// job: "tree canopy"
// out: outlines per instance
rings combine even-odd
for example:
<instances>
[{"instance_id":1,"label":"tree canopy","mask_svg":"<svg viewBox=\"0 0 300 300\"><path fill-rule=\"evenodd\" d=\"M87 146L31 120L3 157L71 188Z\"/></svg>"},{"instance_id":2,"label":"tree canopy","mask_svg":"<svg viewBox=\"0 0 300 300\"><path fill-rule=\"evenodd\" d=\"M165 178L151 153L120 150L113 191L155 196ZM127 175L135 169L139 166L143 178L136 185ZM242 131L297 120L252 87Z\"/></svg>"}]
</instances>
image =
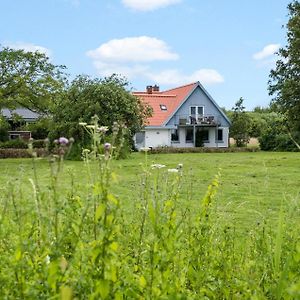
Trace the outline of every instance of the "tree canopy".
<instances>
[{"instance_id":1,"label":"tree canopy","mask_svg":"<svg viewBox=\"0 0 300 300\"><path fill-rule=\"evenodd\" d=\"M132 95L128 90L128 82L123 78L115 75L102 79L97 78L93 79L88 76L81 75L74 79L71 83L66 92L57 105L53 115L53 119L56 131L75 138L82 138L82 127L77 123L82 122L89 123L94 115L99 116L99 123L104 126L108 126L111 128L114 122L122 123L126 125L131 136L143 126L146 118L151 115L151 111L150 107L146 105L138 98Z\"/></svg>"},{"instance_id":2,"label":"tree canopy","mask_svg":"<svg viewBox=\"0 0 300 300\"><path fill-rule=\"evenodd\" d=\"M231 115L232 127L231 125L230 133L231 137L235 139L236 146L239 147L245 146L249 141L250 137L249 133L251 124L250 118L246 112L244 107L243 104L244 99L241 97L235 104L235 105L232 109L233 111Z\"/></svg>"},{"instance_id":3,"label":"tree canopy","mask_svg":"<svg viewBox=\"0 0 300 300\"><path fill-rule=\"evenodd\" d=\"M269 90L270 94L274 96L272 103L275 108L281 113L282 113L286 120L287 128L290 132L300 132L300 1L294 1L288 5L289 15L289 20L287 24L287 45L279 50L278 54L280 57L276 64L276 68L270 72ZM298 140L299 142L299 135Z\"/></svg>"},{"instance_id":4,"label":"tree canopy","mask_svg":"<svg viewBox=\"0 0 300 300\"><path fill-rule=\"evenodd\" d=\"M38 52L26 52L23 50L13 50L15 49L5 48L0 48L0 108L4 107L13 109L17 107L24 107L36 112L41 112L45 113L49 112L64 89L65 83L64 67L53 65L45 54Z\"/></svg>"}]
</instances>

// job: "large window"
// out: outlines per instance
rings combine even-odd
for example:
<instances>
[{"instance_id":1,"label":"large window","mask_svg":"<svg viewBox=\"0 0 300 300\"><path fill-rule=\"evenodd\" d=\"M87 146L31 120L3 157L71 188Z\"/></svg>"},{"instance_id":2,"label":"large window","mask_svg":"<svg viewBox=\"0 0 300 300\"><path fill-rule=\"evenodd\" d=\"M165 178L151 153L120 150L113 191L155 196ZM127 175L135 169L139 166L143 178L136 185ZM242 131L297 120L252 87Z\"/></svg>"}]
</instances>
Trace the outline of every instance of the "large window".
<instances>
[{"instance_id":1,"label":"large window","mask_svg":"<svg viewBox=\"0 0 300 300\"><path fill-rule=\"evenodd\" d=\"M190 109L190 123L193 124L197 123L197 120L204 115L204 106L191 106Z\"/></svg>"},{"instance_id":2,"label":"large window","mask_svg":"<svg viewBox=\"0 0 300 300\"><path fill-rule=\"evenodd\" d=\"M186 142L188 143L192 143L193 141L193 128L186 128Z\"/></svg>"},{"instance_id":3,"label":"large window","mask_svg":"<svg viewBox=\"0 0 300 300\"><path fill-rule=\"evenodd\" d=\"M171 129L171 141L174 142L179 142L179 133L177 129L173 129L172 131Z\"/></svg>"},{"instance_id":4,"label":"large window","mask_svg":"<svg viewBox=\"0 0 300 300\"><path fill-rule=\"evenodd\" d=\"M191 106L190 109L190 115L196 116L200 116L204 115L204 106Z\"/></svg>"},{"instance_id":5,"label":"large window","mask_svg":"<svg viewBox=\"0 0 300 300\"><path fill-rule=\"evenodd\" d=\"M217 141L223 141L223 129L218 129L217 132Z\"/></svg>"}]
</instances>

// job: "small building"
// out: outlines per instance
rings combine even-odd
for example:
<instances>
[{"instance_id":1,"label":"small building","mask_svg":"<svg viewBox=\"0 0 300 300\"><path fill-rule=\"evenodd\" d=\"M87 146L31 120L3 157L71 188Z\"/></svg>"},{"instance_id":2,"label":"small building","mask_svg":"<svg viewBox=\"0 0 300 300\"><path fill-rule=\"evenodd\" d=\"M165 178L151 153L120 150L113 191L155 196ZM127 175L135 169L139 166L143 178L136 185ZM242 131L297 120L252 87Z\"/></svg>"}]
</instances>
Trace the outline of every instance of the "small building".
<instances>
[{"instance_id":1,"label":"small building","mask_svg":"<svg viewBox=\"0 0 300 300\"><path fill-rule=\"evenodd\" d=\"M135 145L137 149L146 148L154 148L166 146L171 147L229 147L229 129L231 122L225 114L214 100L199 82L197 82L164 91L160 91L158 86L147 86L146 92L134 92L133 94L149 104L153 109L153 115L147 120L147 124L143 130L135 135Z\"/></svg>"},{"instance_id":2,"label":"small building","mask_svg":"<svg viewBox=\"0 0 300 300\"><path fill-rule=\"evenodd\" d=\"M28 109L24 108L17 108L12 110L5 108L6 109L1 109L1 115L3 115L7 120L10 123L12 130L8 131L9 137L9 139L16 139L20 138L26 140L30 139L31 137L31 132L29 131L19 130L20 125L22 125L34 122L40 117L40 115ZM18 119L17 121L15 120Z\"/></svg>"}]
</instances>

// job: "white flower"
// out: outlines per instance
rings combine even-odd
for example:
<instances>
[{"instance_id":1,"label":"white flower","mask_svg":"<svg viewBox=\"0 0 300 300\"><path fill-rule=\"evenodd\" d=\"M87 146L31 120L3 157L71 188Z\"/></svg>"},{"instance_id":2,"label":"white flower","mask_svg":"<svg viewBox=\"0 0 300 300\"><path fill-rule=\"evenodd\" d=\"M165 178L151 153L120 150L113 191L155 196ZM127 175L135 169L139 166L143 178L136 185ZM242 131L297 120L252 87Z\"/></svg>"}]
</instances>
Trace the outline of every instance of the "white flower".
<instances>
[{"instance_id":1,"label":"white flower","mask_svg":"<svg viewBox=\"0 0 300 300\"><path fill-rule=\"evenodd\" d=\"M178 169L168 169L168 172L171 173L178 173Z\"/></svg>"},{"instance_id":2,"label":"white flower","mask_svg":"<svg viewBox=\"0 0 300 300\"><path fill-rule=\"evenodd\" d=\"M183 168L183 164L181 163L180 162L177 166L177 169L182 169Z\"/></svg>"},{"instance_id":3,"label":"white flower","mask_svg":"<svg viewBox=\"0 0 300 300\"><path fill-rule=\"evenodd\" d=\"M160 169L166 167L165 165L159 164L152 164L151 167L153 169Z\"/></svg>"},{"instance_id":4,"label":"white flower","mask_svg":"<svg viewBox=\"0 0 300 300\"><path fill-rule=\"evenodd\" d=\"M108 131L110 129L106 126L102 126L98 128L98 131L104 133Z\"/></svg>"},{"instance_id":5,"label":"white flower","mask_svg":"<svg viewBox=\"0 0 300 300\"><path fill-rule=\"evenodd\" d=\"M86 128L93 129L95 129L95 125L87 125Z\"/></svg>"}]
</instances>

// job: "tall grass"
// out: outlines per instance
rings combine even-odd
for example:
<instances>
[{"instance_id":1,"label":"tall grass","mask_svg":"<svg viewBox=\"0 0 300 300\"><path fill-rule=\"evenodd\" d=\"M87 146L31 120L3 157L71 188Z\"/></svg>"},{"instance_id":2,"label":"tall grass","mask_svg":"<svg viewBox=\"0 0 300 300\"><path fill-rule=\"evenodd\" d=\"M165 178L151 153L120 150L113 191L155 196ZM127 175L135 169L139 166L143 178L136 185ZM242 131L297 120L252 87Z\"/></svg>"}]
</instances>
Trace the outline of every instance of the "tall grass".
<instances>
[{"instance_id":1,"label":"tall grass","mask_svg":"<svg viewBox=\"0 0 300 300\"><path fill-rule=\"evenodd\" d=\"M110 163L117 154L118 148L114 148L114 144L123 144L117 138L121 136L122 127L115 124L110 144L106 143L105 128L99 126L96 118L91 125L82 124L93 138L93 143L90 149L83 150L83 168L88 169L85 190L78 190L74 179L82 174L70 173L68 178L62 170L64 166L63 158L68 149L67 145L58 141L56 154L49 156L49 183L43 189L35 170L35 159L33 156L33 174L30 183L33 191L28 194L22 190L22 185L16 182L8 184L2 191L0 198L0 298L5 299L296 299L300 297L300 244L299 225L295 217L299 212L299 198L289 203L283 199L276 227L270 227L264 218L244 236L237 235L233 221L219 214L215 195L221 187L222 174L216 174L202 199L198 199L198 207L190 206L192 182L186 181L188 171L179 163L175 170L159 164L151 165L145 152L145 160L138 175L141 189L132 191L133 210L129 210L112 192L112 186L118 184L117 176Z\"/></svg>"}]
</instances>

